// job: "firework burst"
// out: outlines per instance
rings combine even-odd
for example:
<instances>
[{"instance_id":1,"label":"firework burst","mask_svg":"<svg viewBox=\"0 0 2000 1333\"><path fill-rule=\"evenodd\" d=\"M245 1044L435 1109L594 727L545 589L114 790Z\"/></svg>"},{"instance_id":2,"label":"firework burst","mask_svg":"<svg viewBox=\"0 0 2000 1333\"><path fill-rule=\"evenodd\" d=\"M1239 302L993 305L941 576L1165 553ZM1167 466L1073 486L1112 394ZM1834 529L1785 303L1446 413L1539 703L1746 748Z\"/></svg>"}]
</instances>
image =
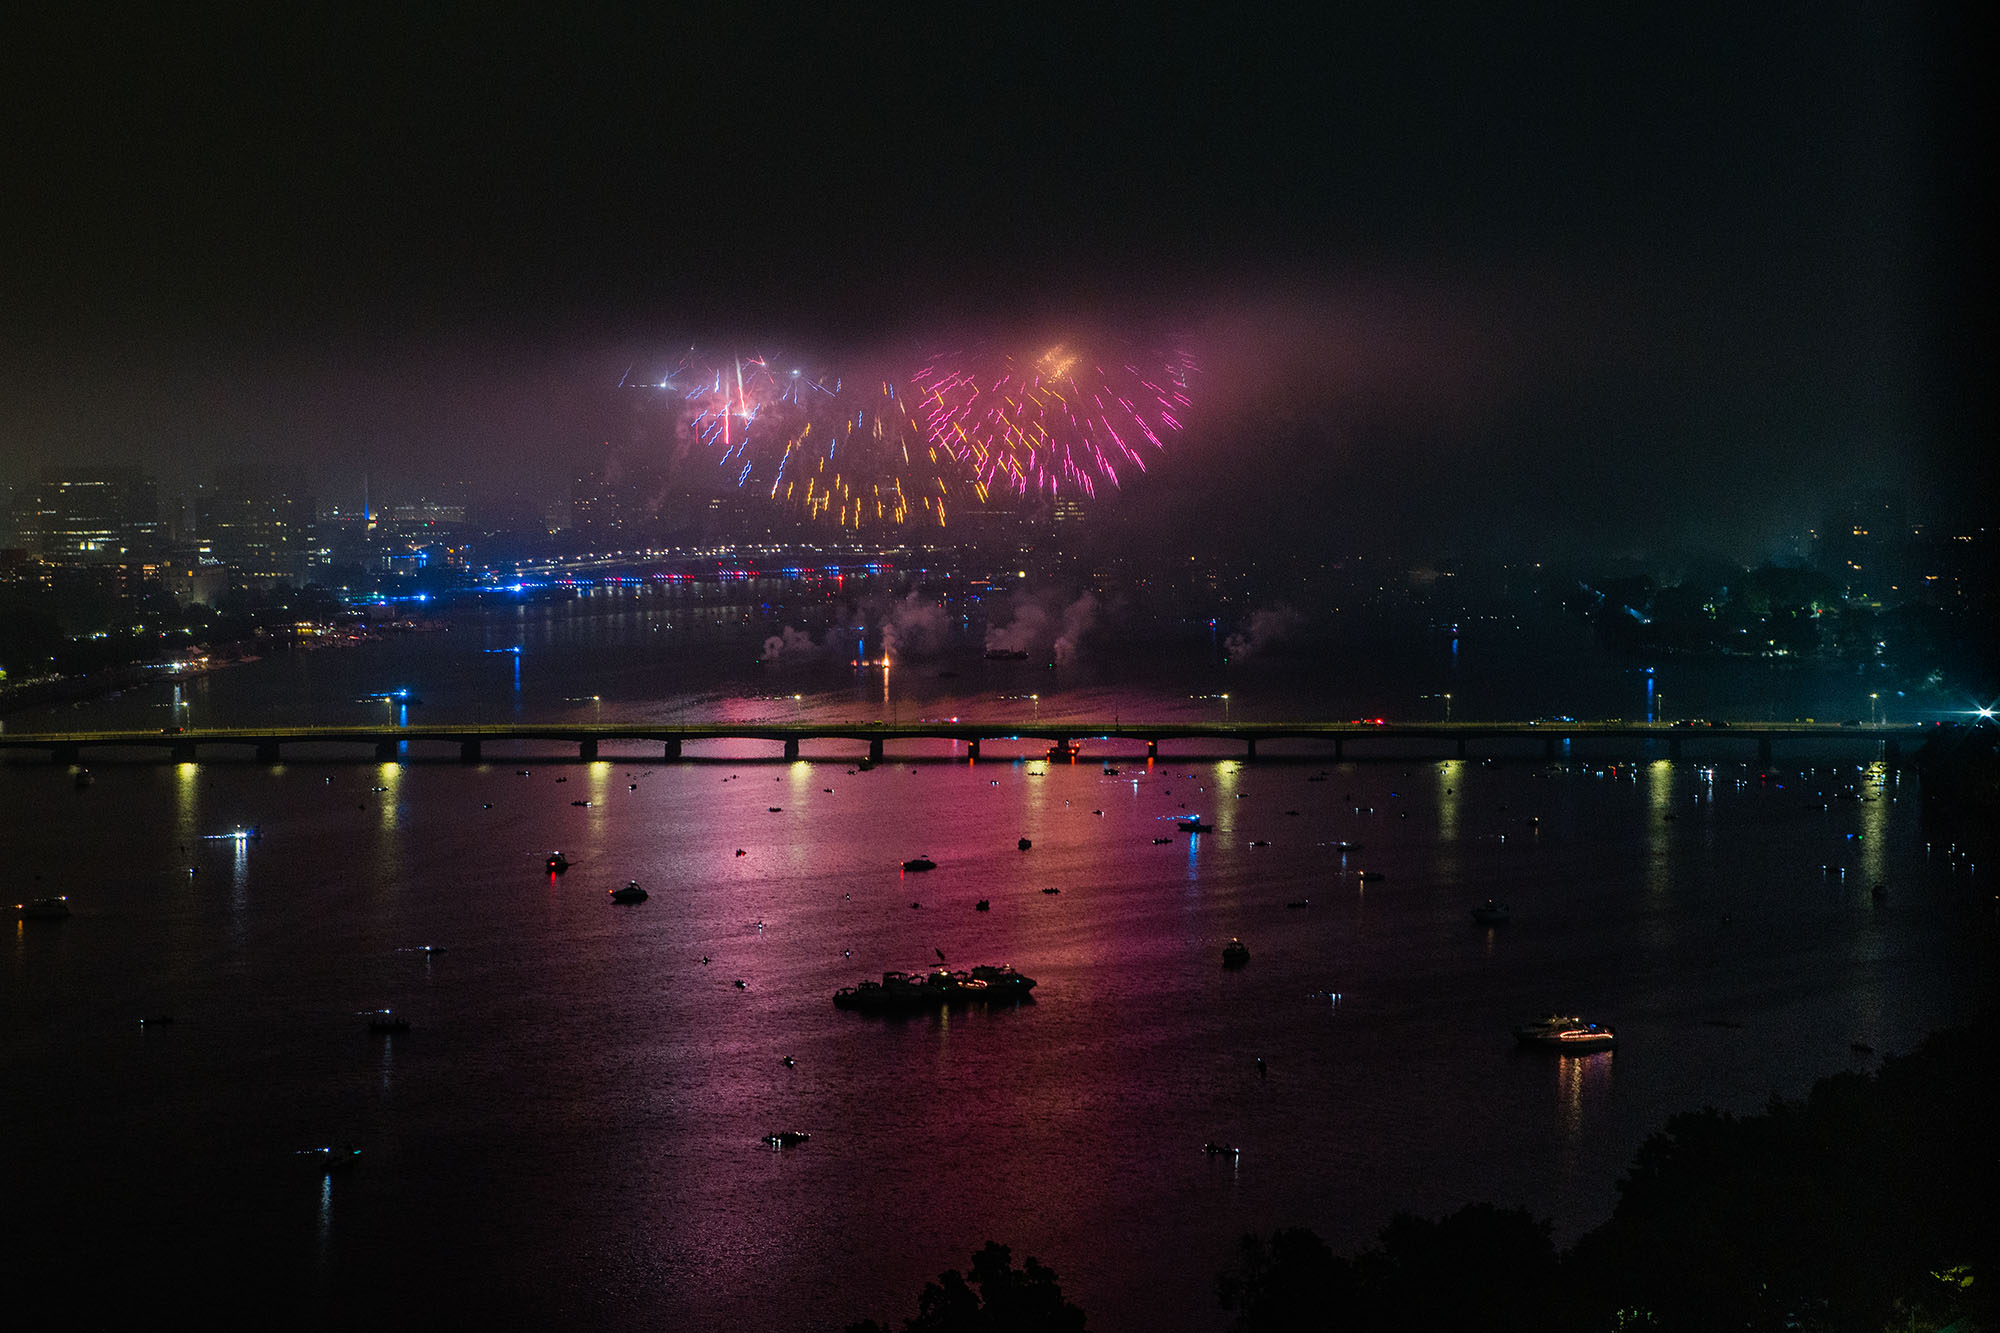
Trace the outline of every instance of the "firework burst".
<instances>
[{"instance_id":1,"label":"firework burst","mask_svg":"<svg viewBox=\"0 0 2000 1333\"><path fill-rule=\"evenodd\" d=\"M1052 499L1061 494L1094 495L1099 481L1117 485L1121 467L1145 468L1146 454L1182 428L1194 364L1190 356L1095 358L1060 344L1029 355L980 347L969 354L932 358L911 376L845 374L823 367L796 366L769 356L686 357L647 386L670 394L683 437L702 446L736 487L764 492L774 504L843 528L914 524L941 526L961 506L983 504L996 493Z\"/></svg>"},{"instance_id":2,"label":"firework burst","mask_svg":"<svg viewBox=\"0 0 2000 1333\"><path fill-rule=\"evenodd\" d=\"M1145 470L1147 452L1163 449L1167 438L1180 432L1192 402L1188 386L1196 365L1185 351L1143 357L1129 348L1111 357L1065 342L1028 354L984 347L967 356L935 359L911 378L922 393L926 438L968 470L983 490L1052 497L1067 492L1093 497L1100 481L1117 486L1121 467Z\"/></svg>"}]
</instances>

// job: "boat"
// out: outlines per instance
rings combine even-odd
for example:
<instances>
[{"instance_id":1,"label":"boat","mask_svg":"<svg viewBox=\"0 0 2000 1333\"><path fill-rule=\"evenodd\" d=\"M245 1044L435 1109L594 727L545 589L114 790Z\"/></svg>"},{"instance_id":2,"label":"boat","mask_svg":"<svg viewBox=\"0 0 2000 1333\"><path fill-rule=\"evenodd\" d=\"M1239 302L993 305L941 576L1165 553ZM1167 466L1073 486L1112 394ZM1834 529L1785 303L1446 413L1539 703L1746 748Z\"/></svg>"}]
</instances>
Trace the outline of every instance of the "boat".
<instances>
[{"instance_id":1,"label":"boat","mask_svg":"<svg viewBox=\"0 0 2000 1333\"><path fill-rule=\"evenodd\" d=\"M796 1146L808 1141L811 1137L810 1133L803 1131L790 1130L767 1133L760 1141L774 1148Z\"/></svg>"},{"instance_id":2,"label":"boat","mask_svg":"<svg viewBox=\"0 0 2000 1333\"><path fill-rule=\"evenodd\" d=\"M84 789L93 785L95 780L89 769L81 769L75 774L74 784L77 789Z\"/></svg>"},{"instance_id":3,"label":"boat","mask_svg":"<svg viewBox=\"0 0 2000 1333\"><path fill-rule=\"evenodd\" d=\"M1234 1158L1240 1156L1241 1151L1238 1147L1224 1143L1214 1142L1208 1142L1203 1145L1203 1152L1210 1156L1226 1156Z\"/></svg>"},{"instance_id":4,"label":"boat","mask_svg":"<svg viewBox=\"0 0 2000 1333\"><path fill-rule=\"evenodd\" d=\"M610 890L608 896L612 902L620 904L634 904L644 901L650 895L635 881L629 881L626 886Z\"/></svg>"},{"instance_id":5,"label":"boat","mask_svg":"<svg viewBox=\"0 0 2000 1333\"><path fill-rule=\"evenodd\" d=\"M972 980L985 984L986 992L983 998L990 1002L1029 998L1029 993L1037 984L1034 979L1022 975L1009 964L988 965L982 964L969 969Z\"/></svg>"},{"instance_id":6,"label":"boat","mask_svg":"<svg viewBox=\"0 0 2000 1333\"><path fill-rule=\"evenodd\" d=\"M1344 854L1358 852L1363 849L1363 844L1346 841L1337 841L1332 844L1332 849L1338 853Z\"/></svg>"},{"instance_id":7,"label":"boat","mask_svg":"<svg viewBox=\"0 0 2000 1333\"><path fill-rule=\"evenodd\" d=\"M939 1010L955 1004L1027 1001L1036 983L1005 964L981 965L968 970L951 971L939 966L926 972L884 971L880 981L866 980L836 992L833 1001L837 1008L874 1013L907 1013Z\"/></svg>"},{"instance_id":8,"label":"boat","mask_svg":"<svg viewBox=\"0 0 2000 1333\"><path fill-rule=\"evenodd\" d=\"M556 851L549 856L546 861L546 867L550 874L560 874L566 871L569 866L569 862L563 853Z\"/></svg>"},{"instance_id":9,"label":"boat","mask_svg":"<svg viewBox=\"0 0 2000 1333\"><path fill-rule=\"evenodd\" d=\"M1213 825L1203 823L1198 817L1176 819L1177 828L1184 833L1194 834L1214 831Z\"/></svg>"},{"instance_id":10,"label":"boat","mask_svg":"<svg viewBox=\"0 0 2000 1333\"><path fill-rule=\"evenodd\" d=\"M66 895L32 900L17 905L17 913L22 920L59 920L69 918L72 914L67 905Z\"/></svg>"},{"instance_id":11,"label":"boat","mask_svg":"<svg viewBox=\"0 0 2000 1333\"><path fill-rule=\"evenodd\" d=\"M1507 905L1490 899L1486 903L1471 909L1471 915L1475 922L1484 925L1495 925L1507 922L1512 915Z\"/></svg>"},{"instance_id":12,"label":"boat","mask_svg":"<svg viewBox=\"0 0 2000 1333\"><path fill-rule=\"evenodd\" d=\"M923 872L932 870L936 868L937 863L926 856L920 856L903 861L901 868L906 872Z\"/></svg>"},{"instance_id":13,"label":"boat","mask_svg":"<svg viewBox=\"0 0 2000 1333\"><path fill-rule=\"evenodd\" d=\"M1364 870L1357 873L1357 880L1363 882L1381 881L1384 877L1383 873L1378 871L1368 871Z\"/></svg>"},{"instance_id":14,"label":"boat","mask_svg":"<svg viewBox=\"0 0 2000 1333\"><path fill-rule=\"evenodd\" d=\"M1233 938L1223 949L1222 959L1225 968L1243 967L1249 960L1249 949L1239 938Z\"/></svg>"},{"instance_id":15,"label":"boat","mask_svg":"<svg viewBox=\"0 0 2000 1333\"><path fill-rule=\"evenodd\" d=\"M1515 1029L1514 1034L1520 1044L1577 1053L1610 1049L1616 1044L1615 1030L1574 1016L1552 1015L1544 1019Z\"/></svg>"},{"instance_id":16,"label":"boat","mask_svg":"<svg viewBox=\"0 0 2000 1333\"><path fill-rule=\"evenodd\" d=\"M984 912L990 910L990 900L986 899L979 899L975 905L975 910Z\"/></svg>"},{"instance_id":17,"label":"boat","mask_svg":"<svg viewBox=\"0 0 2000 1333\"><path fill-rule=\"evenodd\" d=\"M407 1032L411 1027L409 1019L394 1014L389 1009L382 1009L369 1016L368 1023L368 1032L375 1034L389 1034Z\"/></svg>"},{"instance_id":18,"label":"boat","mask_svg":"<svg viewBox=\"0 0 2000 1333\"><path fill-rule=\"evenodd\" d=\"M1024 836L1017 840L1017 848L1021 851L1026 851L1031 849L1032 843L1030 839Z\"/></svg>"},{"instance_id":19,"label":"boat","mask_svg":"<svg viewBox=\"0 0 2000 1333\"><path fill-rule=\"evenodd\" d=\"M316 1173L330 1174L347 1170L358 1164L361 1153L361 1148L345 1145L329 1145L297 1150L293 1155L302 1166Z\"/></svg>"}]
</instances>

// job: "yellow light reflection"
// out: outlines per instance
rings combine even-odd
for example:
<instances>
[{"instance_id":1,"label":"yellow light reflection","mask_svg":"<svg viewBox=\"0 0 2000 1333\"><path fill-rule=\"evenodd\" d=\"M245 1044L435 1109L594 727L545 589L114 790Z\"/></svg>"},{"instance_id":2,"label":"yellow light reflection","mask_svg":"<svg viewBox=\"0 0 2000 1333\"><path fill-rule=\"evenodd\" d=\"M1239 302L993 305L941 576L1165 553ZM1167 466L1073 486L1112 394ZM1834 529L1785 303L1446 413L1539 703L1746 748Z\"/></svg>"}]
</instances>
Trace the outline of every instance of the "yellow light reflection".
<instances>
[{"instance_id":1,"label":"yellow light reflection","mask_svg":"<svg viewBox=\"0 0 2000 1333\"><path fill-rule=\"evenodd\" d=\"M1614 1069L1615 1051L1599 1051L1590 1054L1558 1057L1556 1075L1563 1154L1566 1169L1575 1167L1579 1159L1580 1136L1587 1110L1603 1103L1609 1091Z\"/></svg>"},{"instance_id":2,"label":"yellow light reflection","mask_svg":"<svg viewBox=\"0 0 2000 1333\"><path fill-rule=\"evenodd\" d=\"M1665 896L1672 885L1669 870L1669 840L1673 830L1673 763L1662 758L1647 764L1645 770L1647 805L1647 837L1648 857L1646 873L1646 889L1649 896L1657 899Z\"/></svg>"},{"instance_id":3,"label":"yellow light reflection","mask_svg":"<svg viewBox=\"0 0 2000 1333\"><path fill-rule=\"evenodd\" d=\"M591 804L591 822L594 831L602 824L605 814L605 805L614 766L609 760L593 760L587 766L587 782Z\"/></svg>"},{"instance_id":4,"label":"yellow light reflection","mask_svg":"<svg viewBox=\"0 0 2000 1333\"><path fill-rule=\"evenodd\" d=\"M1890 795L1886 787L1889 776L1885 765L1879 761L1868 766L1862 788L1865 799L1860 805L1860 891L1872 893L1874 886L1883 883L1886 869Z\"/></svg>"},{"instance_id":5,"label":"yellow light reflection","mask_svg":"<svg viewBox=\"0 0 2000 1333\"><path fill-rule=\"evenodd\" d=\"M1437 778L1437 799L1441 841L1452 842L1458 839L1461 803L1460 789L1467 764L1464 760L1452 760L1439 763Z\"/></svg>"},{"instance_id":6,"label":"yellow light reflection","mask_svg":"<svg viewBox=\"0 0 2000 1333\"><path fill-rule=\"evenodd\" d=\"M376 785L383 789L374 794L380 798L380 811L382 832L394 834L398 826L398 809L401 796L402 765L391 760L377 764Z\"/></svg>"},{"instance_id":7,"label":"yellow light reflection","mask_svg":"<svg viewBox=\"0 0 2000 1333\"><path fill-rule=\"evenodd\" d=\"M193 762L182 762L175 765L175 825L176 842L186 848L193 847L197 837L199 765Z\"/></svg>"},{"instance_id":8,"label":"yellow light reflection","mask_svg":"<svg viewBox=\"0 0 2000 1333\"><path fill-rule=\"evenodd\" d=\"M1212 820L1219 834L1232 832L1237 793L1243 767L1239 761L1229 760L1217 763L1214 778L1214 815Z\"/></svg>"}]
</instances>

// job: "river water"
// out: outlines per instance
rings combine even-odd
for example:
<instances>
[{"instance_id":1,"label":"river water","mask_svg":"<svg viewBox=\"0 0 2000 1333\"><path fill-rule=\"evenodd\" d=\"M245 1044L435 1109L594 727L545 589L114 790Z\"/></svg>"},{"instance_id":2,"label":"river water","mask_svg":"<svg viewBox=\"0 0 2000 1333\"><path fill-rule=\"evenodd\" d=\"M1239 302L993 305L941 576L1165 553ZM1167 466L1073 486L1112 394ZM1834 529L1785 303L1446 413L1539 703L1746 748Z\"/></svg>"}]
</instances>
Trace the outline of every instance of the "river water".
<instances>
[{"instance_id":1,"label":"river water","mask_svg":"<svg viewBox=\"0 0 2000 1333\"><path fill-rule=\"evenodd\" d=\"M529 745L483 762L96 762L90 787L45 764L0 764L8 866L21 897L68 893L72 918L11 928L0 1039L5 1247L30 1287L31 1326L115 1325L167 1308L293 1324L824 1329L911 1313L921 1283L993 1238L1051 1264L1097 1330L1219 1327L1212 1282L1243 1232L1306 1224L1343 1250L1366 1243L1396 1210L1435 1214L1481 1199L1551 1217L1562 1241L1603 1220L1632 1151L1673 1112L1709 1104L1742 1111L1910 1045L1989 999L1988 883L1924 840L1912 775L1866 766L1866 754L1780 756L1781 772L1692 758L1259 760L1217 752L1050 763L1026 745L970 765L943 743L915 745L862 772L853 746L826 742L794 764L744 742L695 748L678 764L637 748L586 764ZM65 711L75 727L184 716L198 724L258 723L283 705L328 722L431 709L447 717L852 717L1072 709L1073 715L1345 715L1371 688L1413 710L1435 668L1474 697L1489 686L1425 655L1338 700L1295 662L1263 676L1203 655L1049 672L965 654L858 674L828 650L752 667L770 626L730 610L705 625L644 607L508 609L350 651L287 655ZM833 1009L835 988L942 956L953 966L1009 961L1039 982L1031 1005L887 1019ZM1508 1028L1555 1009L1616 1025L1616 1052L1567 1060L1516 1047ZM329 1177L296 1151L325 1143L360 1147L355 1168ZM408 1032L371 1036L364 1015L385 1006L411 1020ZM1469 909L1491 897L1512 905L1511 922L1479 927ZM652 896L622 908L606 892L632 879ZM1252 960L1225 971L1220 948L1240 936ZM760 1137L792 1128L811 1140L774 1151ZM1588 691L1643 689L1610 671ZM404 687L422 704L356 700Z\"/></svg>"}]
</instances>

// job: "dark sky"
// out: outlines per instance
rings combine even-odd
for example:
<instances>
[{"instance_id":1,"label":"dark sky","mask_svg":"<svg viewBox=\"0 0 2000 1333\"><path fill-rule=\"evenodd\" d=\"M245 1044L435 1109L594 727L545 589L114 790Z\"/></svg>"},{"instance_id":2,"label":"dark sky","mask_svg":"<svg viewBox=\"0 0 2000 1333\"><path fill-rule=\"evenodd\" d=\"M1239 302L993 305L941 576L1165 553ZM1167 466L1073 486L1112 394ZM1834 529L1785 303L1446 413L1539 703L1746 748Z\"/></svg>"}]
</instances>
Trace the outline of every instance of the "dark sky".
<instances>
[{"instance_id":1,"label":"dark sky","mask_svg":"<svg viewBox=\"0 0 2000 1333\"><path fill-rule=\"evenodd\" d=\"M1145 336L1169 327L1196 341L1207 369L1196 429L1119 503L1166 522L1195 500L1299 526L1521 541L1711 545L1749 556L1844 485L1874 481L1957 502L1990 425L1983 74L1976 24L1956 7L1696 3L1352 6L1320 16L1246 6L1131 6L1094 13L723 6L563 7L509 19L501 6L416 18L399 6L285 6L35 22L10 34L0 90L8 203L0 225L0 479L22 480L44 461L141 461L177 481L233 456L299 461L335 491L358 472L559 478L600 446L607 393L629 360L692 341L880 349L967 330L1092 320Z\"/></svg>"}]
</instances>

